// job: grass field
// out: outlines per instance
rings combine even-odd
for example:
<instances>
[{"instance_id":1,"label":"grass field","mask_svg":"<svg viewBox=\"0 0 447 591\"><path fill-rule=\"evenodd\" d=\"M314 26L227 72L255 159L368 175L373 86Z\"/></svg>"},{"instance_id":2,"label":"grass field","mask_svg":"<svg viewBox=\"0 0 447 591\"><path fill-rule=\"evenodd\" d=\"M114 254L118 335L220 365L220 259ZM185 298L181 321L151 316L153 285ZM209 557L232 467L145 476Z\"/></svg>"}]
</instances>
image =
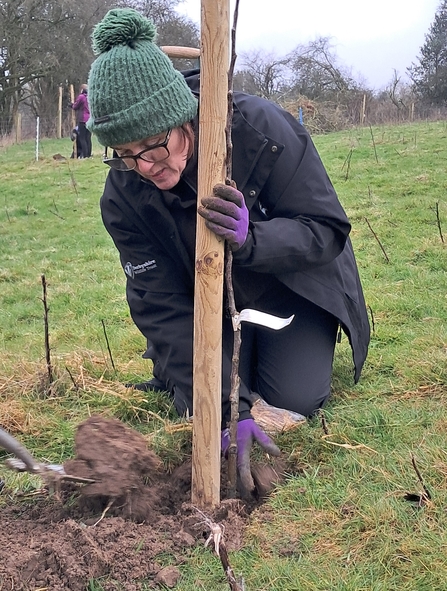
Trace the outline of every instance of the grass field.
<instances>
[{"instance_id":1,"label":"grass field","mask_svg":"<svg viewBox=\"0 0 447 591\"><path fill-rule=\"evenodd\" d=\"M367 591L429 591L447 589L447 252L447 126L443 121L394 127L362 128L313 138L353 225L352 236L373 329L370 351L360 384L353 386L349 345L345 337L336 350L332 398L325 411L328 434L324 433L320 418L295 431L278 437L280 447L295 460L296 474L274 492L262 512L253 514L246 535L246 548L231 555L233 570L243 574L248 591ZM68 140L43 141L37 162L33 142L0 149L0 424L22 439L37 457L61 463L72 453L75 426L94 411L114 415L145 434L153 434L152 442L168 467L189 454L189 434L164 434L163 421L177 421L172 409L160 394L145 397L123 391L122 382L147 379L149 367L141 357L146 343L130 319L124 295L124 278L115 249L101 222L98 203L106 173L97 144L93 160L54 160L56 152L70 156L71 146ZM198 577L206 589L227 589L218 564L202 549L195 549L182 567L181 591L195 590ZM42 292L42 274L48 283L49 331L55 383L49 391L45 358ZM20 489L36 487L34 478L0 470L0 474L8 483L9 496L0 495L0 507ZM404 499L406 492L421 495L421 504ZM423 496L423 484L431 492L431 500Z\"/></svg>"}]
</instances>

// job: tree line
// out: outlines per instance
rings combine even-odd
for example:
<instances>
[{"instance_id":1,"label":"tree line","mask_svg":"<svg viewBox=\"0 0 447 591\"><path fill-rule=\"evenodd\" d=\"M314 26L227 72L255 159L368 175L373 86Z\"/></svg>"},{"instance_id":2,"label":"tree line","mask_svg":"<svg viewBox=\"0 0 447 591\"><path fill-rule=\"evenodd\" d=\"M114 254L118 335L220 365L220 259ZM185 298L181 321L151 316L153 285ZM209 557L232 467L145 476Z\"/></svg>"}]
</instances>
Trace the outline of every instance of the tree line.
<instances>
[{"instance_id":1,"label":"tree line","mask_svg":"<svg viewBox=\"0 0 447 591\"><path fill-rule=\"evenodd\" d=\"M78 0L74 2L67 0L0 0L0 137L11 134L15 118L19 110L39 116L42 135L51 136L55 131L59 101L59 87L63 87L65 92L63 103L67 108L70 101L69 88L70 83L78 90L79 86L87 81L91 63L95 58L91 46L91 35L94 27L111 8L124 7L134 8L153 19L158 28L158 42L162 45L182 45L199 47L199 27L189 19L178 14L175 9L182 0Z\"/></svg>"},{"instance_id":2,"label":"tree line","mask_svg":"<svg viewBox=\"0 0 447 591\"><path fill-rule=\"evenodd\" d=\"M278 56L258 50L241 54L238 58L234 84L235 89L257 94L280 104L297 116L301 115L312 132L324 132L356 124L378 124L387 122L444 116L447 97L447 0L441 0L419 55L406 69L410 82L404 82L397 70L386 87L379 92L369 89L364 81L355 78L347 67L340 64L330 38L320 37L306 44L300 44L286 56ZM94 25L113 7L131 7L152 18L158 29L158 44L200 47L200 34L198 25L175 10L182 0L79 0L75 3L67 0L0 0L0 137L11 134L17 112L27 112L40 118L42 135L52 136L55 132L59 101L59 87L64 89L63 105L69 106L68 88L71 83L76 89L87 80L90 66L95 57L91 48L91 36ZM194 67L193 63L183 59L174 65L180 69Z\"/></svg>"}]
</instances>

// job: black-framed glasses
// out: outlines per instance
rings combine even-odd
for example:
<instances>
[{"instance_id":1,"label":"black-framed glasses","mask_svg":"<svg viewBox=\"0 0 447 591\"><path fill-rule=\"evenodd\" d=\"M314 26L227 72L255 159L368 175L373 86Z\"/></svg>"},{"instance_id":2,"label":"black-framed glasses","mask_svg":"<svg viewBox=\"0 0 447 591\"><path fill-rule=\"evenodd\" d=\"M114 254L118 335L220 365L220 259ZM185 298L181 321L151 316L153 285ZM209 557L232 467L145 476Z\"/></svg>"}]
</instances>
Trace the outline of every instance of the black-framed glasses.
<instances>
[{"instance_id":1,"label":"black-framed glasses","mask_svg":"<svg viewBox=\"0 0 447 591\"><path fill-rule=\"evenodd\" d=\"M107 147L103 158L103 162L112 168L122 171L130 171L136 169L138 162L138 158L146 162L154 163L166 160L170 155L168 144L171 135L172 129L169 129L163 141L152 146L146 148L135 155L117 156L110 158L107 157Z\"/></svg>"}]
</instances>

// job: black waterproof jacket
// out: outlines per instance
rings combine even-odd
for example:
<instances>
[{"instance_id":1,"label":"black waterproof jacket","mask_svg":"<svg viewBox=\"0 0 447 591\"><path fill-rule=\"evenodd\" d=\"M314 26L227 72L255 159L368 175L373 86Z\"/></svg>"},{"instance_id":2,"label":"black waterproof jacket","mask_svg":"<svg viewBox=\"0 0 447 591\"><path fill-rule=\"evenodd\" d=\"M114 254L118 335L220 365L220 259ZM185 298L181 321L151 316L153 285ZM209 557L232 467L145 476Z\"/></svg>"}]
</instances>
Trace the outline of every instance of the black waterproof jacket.
<instances>
[{"instance_id":1,"label":"black waterproof jacket","mask_svg":"<svg viewBox=\"0 0 447 591\"><path fill-rule=\"evenodd\" d=\"M351 344L355 369L354 378L357 382L367 354L370 333L367 313L354 255L349 238L350 224L307 131L292 115L273 103L251 95L235 92L232 134L233 148L233 177L250 211L250 227L247 242L234 255L233 279L238 310L248 306L277 280L301 296L311 301L337 317ZM192 369L194 258L197 165L193 158L188 164L178 185L170 191L161 191L134 172L110 170L100 204L104 223L118 250L127 281L127 298L132 318L155 352L164 379L175 388L175 404L178 411L192 413ZM233 335L232 330L224 330L222 389L224 422L228 417L229 372ZM198 96L199 76L197 71L184 72L191 90ZM250 402L241 386L240 418L249 414Z\"/></svg>"}]
</instances>

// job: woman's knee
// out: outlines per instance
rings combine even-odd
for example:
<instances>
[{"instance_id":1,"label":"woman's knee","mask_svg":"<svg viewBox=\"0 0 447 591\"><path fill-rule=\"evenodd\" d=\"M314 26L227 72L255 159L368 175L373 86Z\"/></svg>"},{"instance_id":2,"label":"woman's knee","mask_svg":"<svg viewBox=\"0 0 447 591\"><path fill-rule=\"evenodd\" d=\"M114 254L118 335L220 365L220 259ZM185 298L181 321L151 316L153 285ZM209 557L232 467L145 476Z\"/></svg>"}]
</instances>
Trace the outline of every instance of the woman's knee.
<instances>
[{"instance_id":1,"label":"woman's knee","mask_svg":"<svg viewBox=\"0 0 447 591\"><path fill-rule=\"evenodd\" d=\"M324 406L330 395L331 382L330 378L311 386L309 383L296 384L293 387L287 386L276 388L269 387L258 382L257 387L257 392L267 403L277 407L299 413L307 417L311 416Z\"/></svg>"}]
</instances>

